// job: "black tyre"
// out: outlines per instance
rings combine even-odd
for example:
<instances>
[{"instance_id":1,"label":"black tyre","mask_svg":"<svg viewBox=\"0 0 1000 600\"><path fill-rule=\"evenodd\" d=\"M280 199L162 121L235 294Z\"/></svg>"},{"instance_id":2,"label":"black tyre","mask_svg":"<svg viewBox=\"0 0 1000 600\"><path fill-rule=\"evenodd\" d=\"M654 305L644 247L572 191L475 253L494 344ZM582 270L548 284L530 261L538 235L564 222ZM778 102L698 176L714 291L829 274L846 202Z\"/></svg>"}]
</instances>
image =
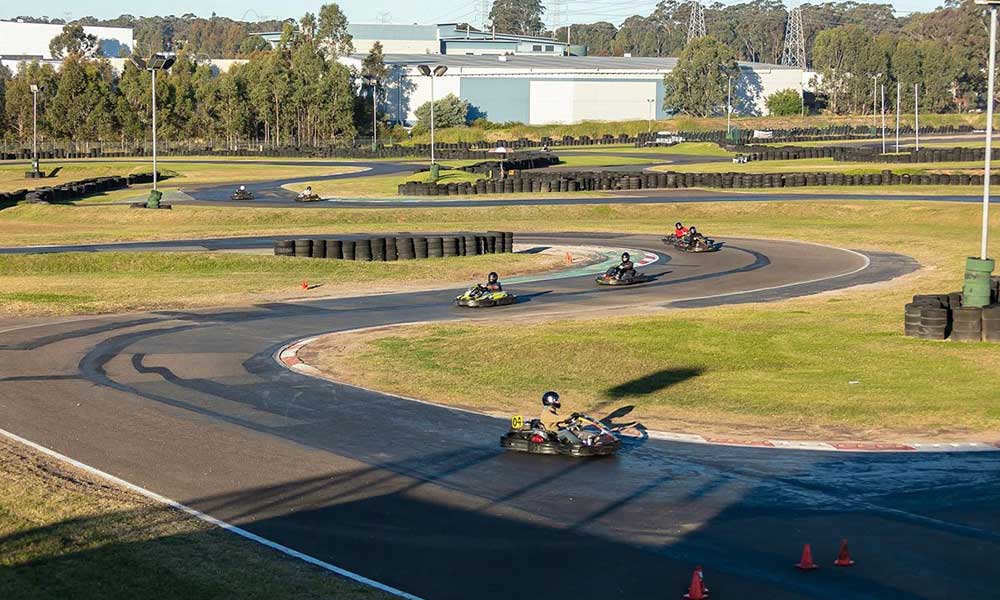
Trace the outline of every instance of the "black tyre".
<instances>
[{"instance_id":1,"label":"black tyre","mask_svg":"<svg viewBox=\"0 0 1000 600\"><path fill-rule=\"evenodd\" d=\"M464 247L463 254L466 256L477 255L479 250L477 241L477 237L473 235L465 235L464 238Z\"/></svg>"},{"instance_id":2,"label":"black tyre","mask_svg":"<svg viewBox=\"0 0 1000 600\"><path fill-rule=\"evenodd\" d=\"M356 256L356 244L355 240L343 240L342 245L342 256L344 260L355 260Z\"/></svg>"},{"instance_id":3,"label":"black tyre","mask_svg":"<svg viewBox=\"0 0 1000 600\"><path fill-rule=\"evenodd\" d=\"M415 258L414 249L414 242L413 238L405 237L397 237L395 240L398 260L411 260Z\"/></svg>"},{"instance_id":4,"label":"black tyre","mask_svg":"<svg viewBox=\"0 0 1000 600\"><path fill-rule=\"evenodd\" d=\"M372 238L370 241L371 255L372 261L385 262L385 239L380 237L378 238Z\"/></svg>"},{"instance_id":5,"label":"black tyre","mask_svg":"<svg viewBox=\"0 0 1000 600\"><path fill-rule=\"evenodd\" d=\"M326 240L326 258L331 259L343 259L343 244L341 240Z\"/></svg>"},{"instance_id":6,"label":"black tyre","mask_svg":"<svg viewBox=\"0 0 1000 600\"><path fill-rule=\"evenodd\" d=\"M459 239L455 237L444 237L442 251L444 257L454 257L459 255Z\"/></svg>"},{"instance_id":7,"label":"black tyre","mask_svg":"<svg viewBox=\"0 0 1000 600\"><path fill-rule=\"evenodd\" d=\"M415 254L415 259L424 259L428 258L428 239L424 237L417 237L413 238Z\"/></svg>"},{"instance_id":8,"label":"black tyre","mask_svg":"<svg viewBox=\"0 0 1000 600\"><path fill-rule=\"evenodd\" d=\"M439 258L443 257L443 239L440 237L429 237L427 240L427 258Z\"/></svg>"},{"instance_id":9,"label":"black tyre","mask_svg":"<svg viewBox=\"0 0 1000 600\"><path fill-rule=\"evenodd\" d=\"M325 240L319 239L313 239L311 246L311 252L310 256L313 258L326 258L326 245Z\"/></svg>"},{"instance_id":10,"label":"black tyre","mask_svg":"<svg viewBox=\"0 0 1000 600\"><path fill-rule=\"evenodd\" d=\"M355 261L372 261L372 255L371 240L367 238L362 239L355 240Z\"/></svg>"},{"instance_id":11,"label":"black tyre","mask_svg":"<svg viewBox=\"0 0 1000 600\"><path fill-rule=\"evenodd\" d=\"M391 236L384 238L385 254L385 261L396 261L398 258L396 243L396 238Z\"/></svg>"},{"instance_id":12,"label":"black tyre","mask_svg":"<svg viewBox=\"0 0 1000 600\"><path fill-rule=\"evenodd\" d=\"M298 239L294 241L294 255L298 257L311 257L312 241L308 239Z\"/></svg>"}]
</instances>

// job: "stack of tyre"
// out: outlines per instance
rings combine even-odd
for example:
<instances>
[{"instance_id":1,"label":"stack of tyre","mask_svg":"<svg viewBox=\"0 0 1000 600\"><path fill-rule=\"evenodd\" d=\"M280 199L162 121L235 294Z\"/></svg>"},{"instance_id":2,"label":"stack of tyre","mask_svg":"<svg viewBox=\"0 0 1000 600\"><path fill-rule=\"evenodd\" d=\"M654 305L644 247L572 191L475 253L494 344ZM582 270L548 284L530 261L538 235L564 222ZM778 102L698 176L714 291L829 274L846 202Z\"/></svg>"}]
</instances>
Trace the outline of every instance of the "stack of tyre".
<instances>
[{"instance_id":1,"label":"stack of tyre","mask_svg":"<svg viewBox=\"0 0 1000 600\"><path fill-rule=\"evenodd\" d=\"M274 255L376 262L464 256L513 252L514 232L489 231L484 233L460 233L420 236L413 235L357 236L334 239L300 239L275 241Z\"/></svg>"},{"instance_id":2,"label":"stack of tyre","mask_svg":"<svg viewBox=\"0 0 1000 600\"><path fill-rule=\"evenodd\" d=\"M962 292L947 294L915 295L911 303L906 304L904 318L904 332L906 336L917 337L922 339L973 342L985 341L990 342L1000 342L1000 277L993 277L992 282L992 304L984 307L974 307L962 306Z\"/></svg>"}]
</instances>

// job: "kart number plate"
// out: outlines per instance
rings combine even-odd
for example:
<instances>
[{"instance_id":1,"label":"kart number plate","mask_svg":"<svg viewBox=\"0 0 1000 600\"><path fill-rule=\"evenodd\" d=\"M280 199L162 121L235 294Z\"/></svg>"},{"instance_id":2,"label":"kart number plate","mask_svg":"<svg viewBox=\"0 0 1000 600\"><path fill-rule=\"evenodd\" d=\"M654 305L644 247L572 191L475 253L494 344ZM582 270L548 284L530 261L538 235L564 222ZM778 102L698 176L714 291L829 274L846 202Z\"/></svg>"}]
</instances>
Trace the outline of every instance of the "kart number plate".
<instances>
[{"instance_id":1,"label":"kart number plate","mask_svg":"<svg viewBox=\"0 0 1000 600\"><path fill-rule=\"evenodd\" d=\"M520 415L514 415L511 419L511 428L517 430L523 428L524 422L524 418Z\"/></svg>"}]
</instances>

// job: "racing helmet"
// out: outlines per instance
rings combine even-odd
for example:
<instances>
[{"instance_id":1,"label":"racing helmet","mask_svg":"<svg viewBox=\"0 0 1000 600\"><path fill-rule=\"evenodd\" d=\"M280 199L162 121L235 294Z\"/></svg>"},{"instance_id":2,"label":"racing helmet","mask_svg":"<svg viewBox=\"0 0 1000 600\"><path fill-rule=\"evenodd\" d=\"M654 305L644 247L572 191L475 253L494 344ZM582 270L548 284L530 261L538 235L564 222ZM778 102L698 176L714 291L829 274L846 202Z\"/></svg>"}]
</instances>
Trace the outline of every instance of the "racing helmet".
<instances>
[{"instance_id":1,"label":"racing helmet","mask_svg":"<svg viewBox=\"0 0 1000 600\"><path fill-rule=\"evenodd\" d=\"M683 227L682 223L681 222L677 222L676 224L675 222L675 229L679 229Z\"/></svg>"},{"instance_id":2,"label":"racing helmet","mask_svg":"<svg viewBox=\"0 0 1000 600\"><path fill-rule=\"evenodd\" d=\"M245 185L240 185L238 190L242 192L247 190L246 189Z\"/></svg>"},{"instance_id":3,"label":"racing helmet","mask_svg":"<svg viewBox=\"0 0 1000 600\"><path fill-rule=\"evenodd\" d=\"M630 260L630 256L628 252L624 252L621 257L623 262L628 261Z\"/></svg>"},{"instance_id":4,"label":"racing helmet","mask_svg":"<svg viewBox=\"0 0 1000 600\"><path fill-rule=\"evenodd\" d=\"M495 272L490 272L488 275L488 282L490 283L494 283L498 281L498 274Z\"/></svg>"},{"instance_id":5,"label":"racing helmet","mask_svg":"<svg viewBox=\"0 0 1000 600\"><path fill-rule=\"evenodd\" d=\"M558 393L554 391L546 391L542 396L542 404L549 407L560 408L560 398Z\"/></svg>"},{"instance_id":6,"label":"racing helmet","mask_svg":"<svg viewBox=\"0 0 1000 600\"><path fill-rule=\"evenodd\" d=\"M698 233L697 232L696 227L693 226L689 228L689 232L692 234Z\"/></svg>"}]
</instances>

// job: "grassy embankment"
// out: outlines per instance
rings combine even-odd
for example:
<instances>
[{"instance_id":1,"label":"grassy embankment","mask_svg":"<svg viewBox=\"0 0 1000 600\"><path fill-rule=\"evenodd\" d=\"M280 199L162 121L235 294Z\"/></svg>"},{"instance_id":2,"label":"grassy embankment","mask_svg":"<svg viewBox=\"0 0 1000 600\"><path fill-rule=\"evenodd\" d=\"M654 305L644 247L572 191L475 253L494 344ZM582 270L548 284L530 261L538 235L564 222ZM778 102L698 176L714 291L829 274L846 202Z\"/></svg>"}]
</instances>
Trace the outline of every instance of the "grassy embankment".
<instances>
[{"instance_id":1,"label":"grassy embankment","mask_svg":"<svg viewBox=\"0 0 1000 600\"><path fill-rule=\"evenodd\" d=\"M234 535L10 441L0 437L0 598L27 600L56 598L91 599L171 598L321 599L368 600L391 598L387 594L346 581Z\"/></svg>"},{"instance_id":2,"label":"grassy embankment","mask_svg":"<svg viewBox=\"0 0 1000 600\"><path fill-rule=\"evenodd\" d=\"M844 247L900 252L917 258L925 268L899 282L771 304L684 310L615 319L530 323L459 324L415 327L349 338L349 352L337 351L344 340L336 338L313 359L336 375L347 372L352 382L406 395L477 408L532 415L538 410L537 397L544 389L559 389L570 409L605 414L623 406L636 406L629 416L655 428L748 437L895 438L993 438L1000 433L1000 387L990 384L1000 378L1000 354L996 345L931 342L902 337L902 307L912 293L950 292L961 288L964 256L977 248L979 207L944 203L833 203L817 201L790 204L752 203L634 207L618 206L569 210L563 215L548 209L537 209L537 221L552 229L583 229L574 217L589 211L591 228L624 231L656 231L663 223L681 219L715 236L752 236L817 241ZM468 389L491 389L496 393L469 396ZM477 353L455 353L454 348L477 347ZM1000 225L1000 215L994 215L993 227ZM699 258L680 258L679 265Z\"/></svg>"},{"instance_id":3,"label":"grassy embankment","mask_svg":"<svg viewBox=\"0 0 1000 600\"><path fill-rule=\"evenodd\" d=\"M394 291L404 282L408 289L439 287L451 283L462 285L485 279L485 273L496 270L512 275L536 272L559 266L561 260L557 256L508 254L435 260L366 263L346 261L220 253L78 253L23 255L0 255L0 314L78 314L242 304L290 299ZM304 279L311 286L309 290L300 289Z\"/></svg>"},{"instance_id":4,"label":"grassy embankment","mask_svg":"<svg viewBox=\"0 0 1000 600\"><path fill-rule=\"evenodd\" d=\"M616 121L589 121L568 125L517 125L505 128L487 129L468 127L440 129L436 130L436 142L444 143L508 140L523 138L537 140L545 136L555 139L568 135L578 137L586 135L596 139L606 134L616 135L623 133L634 135L650 131L717 131L726 129L726 117L698 118L680 116L675 118L655 121L651 124L648 120ZM733 126L742 129L757 129L824 128L830 126L867 126L871 124L871 116L847 116L813 115L809 116L769 117L738 117L733 119ZM985 114L920 114L921 127L948 125L970 125L977 128L985 127ZM415 136L406 143L429 143L429 133ZM901 125L912 125L914 120L912 115L901 115Z\"/></svg>"},{"instance_id":5,"label":"grassy embankment","mask_svg":"<svg viewBox=\"0 0 1000 600\"><path fill-rule=\"evenodd\" d=\"M164 190L199 184L232 183L259 181L316 175L328 175L360 171L361 167L341 166L336 167L320 166L299 166L264 164L247 161L220 164L201 161L173 162L160 164L160 170L164 177ZM87 178L152 172L150 162L130 161L77 161L73 162L52 162L44 165L44 169L50 172L55 171L55 175L41 179L24 179L25 165L8 163L0 165L0 192L56 185ZM148 188L148 186L137 186L132 190Z\"/></svg>"}]
</instances>

